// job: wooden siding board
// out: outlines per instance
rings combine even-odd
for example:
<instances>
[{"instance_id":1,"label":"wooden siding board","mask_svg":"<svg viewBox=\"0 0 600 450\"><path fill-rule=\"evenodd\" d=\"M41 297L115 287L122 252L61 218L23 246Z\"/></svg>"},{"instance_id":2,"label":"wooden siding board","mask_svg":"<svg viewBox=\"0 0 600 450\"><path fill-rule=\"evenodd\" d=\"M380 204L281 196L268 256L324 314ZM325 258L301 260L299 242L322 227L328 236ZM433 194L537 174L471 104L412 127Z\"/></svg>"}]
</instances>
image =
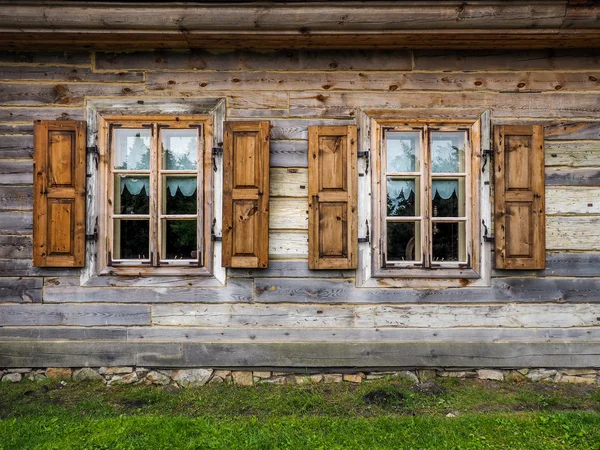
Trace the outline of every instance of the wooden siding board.
<instances>
[{"instance_id":1,"label":"wooden siding board","mask_svg":"<svg viewBox=\"0 0 600 450\"><path fill-rule=\"evenodd\" d=\"M584 216L547 216L546 220L547 246L547 250L570 250L593 251L600 251L600 227L590 225L600 223L600 215Z\"/></svg>"},{"instance_id":2,"label":"wooden siding board","mask_svg":"<svg viewBox=\"0 0 600 450\"><path fill-rule=\"evenodd\" d=\"M269 259L302 259L306 260L308 256L308 232L302 231L275 231L270 232L269 243Z\"/></svg>"},{"instance_id":3,"label":"wooden siding board","mask_svg":"<svg viewBox=\"0 0 600 450\"><path fill-rule=\"evenodd\" d=\"M600 186L600 168L558 168L550 167L545 169L545 182L546 186Z\"/></svg>"},{"instance_id":4,"label":"wooden siding board","mask_svg":"<svg viewBox=\"0 0 600 450\"><path fill-rule=\"evenodd\" d=\"M33 230L33 216L32 212L4 211L0 211L0 234L20 234L31 235Z\"/></svg>"},{"instance_id":5,"label":"wooden siding board","mask_svg":"<svg viewBox=\"0 0 600 450\"><path fill-rule=\"evenodd\" d=\"M282 277L289 278L352 278L356 275L354 270L309 270L307 261L297 260L270 260L268 269L255 270L257 269L228 269L228 277L269 277L278 278Z\"/></svg>"},{"instance_id":6,"label":"wooden siding board","mask_svg":"<svg viewBox=\"0 0 600 450\"><path fill-rule=\"evenodd\" d=\"M546 214L550 215L573 214L600 214L600 188L592 187L587 188L578 186L564 186L560 187L546 187Z\"/></svg>"},{"instance_id":7,"label":"wooden siding board","mask_svg":"<svg viewBox=\"0 0 600 450\"><path fill-rule=\"evenodd\" d=\"M33 158L33 135L0 135L0 158Z\"/></svg>"},{"instance_id":8,"label":"wooden siding board","mask_svg":"<svg viewBox=\"0 0 600 450\"><path fill-rule=\"evenodd\" d=\"M12 235L0 235L0 259L7 259L11 260L20 259L24 259L28 260L32 258L32 236ZM0 269L0 273L5 274Z\"/></svg>"},{"instance_id":9,"label":"wooden siding board","mask_svg":"<svg viewBox=\"0 0 600 450\"><path fill-rule=\"evenodd\" d=\"M140 325L150 325L151 321L150 312L150 307L145 305L37 305L6 305L0 304L0 326L66 326L70 325L77 326Z\"/></svg>"},{"instance_id":10,"label":"wooden siding board","mask_svg":"<svg viewBox=\"0 0 600 450\"><path fill-rule=\"evenodd\" d=\"M545 126L545 141L558 140L600 140L600 122L573 122L559 121L550 123Z\"/></svg>"},{"instance_id":11,"label":"wooden siding board","mask_svg":"<svg viewBox=\"0 0 600 450\"><path fill-rule=\"evenodd\" d=\"M18 105L22 106L41 105L50 105L55 104L62 105L83 106L86 97L95 96L137 96L144 95L144 87L140 84L113 85L109 84L95 84L83 83L79 84L67 83L52 85L34 84L0 84L0 105Z\"/></svg>"},{"instance_id":12,"label":"wooden siding board","mask_svg":"<svg viewBox=\"0 0 600 450\"><path fill-rule=\"evenodd\" d=\"M0 185L0 210L29 211L33 209L33 189L29 186L4 186Z\"/></svg>"},{"instance_id":13,"label":"wooden siding board","mask_svg":"<svg viewBox=\"0 0 600 450\"><path fill-rule=\"evenodd\" d=\"M270 134L272 140L308 140L308 127L317 125L326 126L334 126L351 125L355 123L353 120L311 119L299 119L296 118L288 120L272 120Z\"/></svg>"},{"instance_id":14,"label":"wooden siding board","mask_svg":"<svg viewBox=\"0 0 600 450\"><path fill-rule=\"evenodd\" d=\"M304 168L308 167L308 141L286 141L282 140L276 141L271 140L270 149L270 166L273 167L294 168L295 167Z\"/></svg>"},{"instance_id":15,"label":"wooden siding board","mask_svg":"<svg viewBox=\"0 0 600 450\"><path fill-rule=\"evenodd\" d=\"M18 52L0 52L0 63L5 64L18 64L23 65L23 70L26 70L27 65L31 65L36 66L41 64L51 66L91 66L91 52L87 51L20 51Z\"/></svg>"},{"instance_id":16,"label":"wooden siding board","mask_svg":"<svg viewBox=\"0 0 600 450\"><path fill-rule=\"evenodd\" d=\"M600 302L600 287L595 279L560 278L495 278L490 288L409 289L354 288L352 280L311 280L309 285L306 280L296 279L255 278L256 303L305 303L324 302L333 304L346 303L458 303L521 302L571 302L575 303Z\"/></svg>"},{"instance_id":17,"label":"wooden siding board","mask_svg":"<svg viewBox=\"0 0 600 450\"><path fill-rule=\"evenodd\" d=\"M545 166L551 166L589 167L600 166L600 141L548 141L545 145Z\"/></svg>"},{"instance_id":18,"label":"wooden siding board","mask_svg":"<svg viewBox=\"0 0 600 450\"><path fill-rule=\"evenodd\" d=\"M101 83L105 82L114 83L123 83L144 82L144 74L140 72L115 72L97 73L88 68L60 67L54 67L46 65L35 67L27 67L26 71L22 66L0 66L0 81L26 81L49 82L88 82Z\"/></svg>"},{"instance_id":19,"label":"wooden siding board","mask_svg":"<svg viewBox=\"0 0 600 450\"><path fill-rule=\"evenodd\" d=\"M7 160L0 160L0 185L18 185L22 184L33 185L33 161L29 159Z\"/></svg>"},{"instance_id":20,"label":"wooden siding board","mask_svg":"<svg viewBox=\"0 0 600 450\"><path fill-rule=\"evenodd\" d=\"M14 276L18 277L23 276L25 277L30 276L77 276L81 273L79 269L58 268L52 268L32 267L32 260L28 258L29 259L0 259L0 273L3 276ZM31 239L31 236L22 236L25 238ZM29 247L27 251L30 252L31 248Z\"/></svg>"},{"instance_id":21,"label":"wooden siding board","mask_svg":"<svg viewBox=\"0 0 600 450\"><path fill-rule=\"evenodd\" d=\"M51 326L49 327L0 327L0 340L13 340L17 341L34 340L55 340L59 341L72 340L76 341L85 340L89 341L102 340L121 340L125 341L127 338L127 327L99 327Z\"/></svg>"},{"instance_id":22,"label":"wooden siding board","mask_svg":"<svg viewBox=\"0 0 600 450\"><path fill-rule=\"evenodd\" d=\"M155 367L286 367L290 368L325 367L363 367L367 368L388 367L454 367L459 368L486 367L509 368L534 367L594 367L600 355L600 343L504 343L474 342L464 343L459 346L452 342L442 343L423 342L419 343L326 343L191 343L125 342L116 346L114 341L96 341L93 346L84 341L80 342L22 341L7 340L0 342L0 366L5 367L41 367L45 366L62 367L136 366Z\"/></svg>"},{"instance_id":23,"label":"wooden siding board","mask_svg":"<svg viewBox=\"0 0 600 450\"><path fill-rule=\"evenodd\" d=\"M546 253L546 270L540 270L507 271L499 270L493 270L493 277L503 277L507 276L520 277L529 277L533 276L538 277L600 277L600 253L596 252L584 252L580 253L566 252L558 253Z\"/></svg>"},{"instance_id":24,"label":"wooden siding board","mask_svg":"<svg viewBox=\"0 0 600 450\"><path fill-rule=\"evenodd\" d=\"M40 278L20 278L0 277L0 302L34 303L42 303L42 290L43 280Z\"/></svg>"},{"instance_id":25,"label":"wooden siding board","mask_svg":"<svg viewBox=\"0 0 600 450\"><path fill-rule=\"evenodd\" d=\"M84 115L84 108L59 106L57 107L0 107L0 122L5 122L9 123L16 122L32 122L35 120L82 120ZM27 130L33 130L33 126L27 125Z\"/></svg>"}]
</instances>

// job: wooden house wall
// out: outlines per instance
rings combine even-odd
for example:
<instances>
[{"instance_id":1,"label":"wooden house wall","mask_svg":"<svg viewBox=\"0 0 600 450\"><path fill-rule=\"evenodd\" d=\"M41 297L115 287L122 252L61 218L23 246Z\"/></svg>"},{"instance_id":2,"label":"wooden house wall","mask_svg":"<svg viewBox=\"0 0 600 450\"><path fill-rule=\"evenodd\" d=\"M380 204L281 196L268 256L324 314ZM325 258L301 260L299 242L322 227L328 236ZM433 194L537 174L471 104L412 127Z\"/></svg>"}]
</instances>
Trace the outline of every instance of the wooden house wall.
<instances>
[{"instance_id":1,"label":"wooden house wall","mask_svg":"<svg viewBox=\"0 0 600 450\"><path fill-rule=\"evenodd\" d=\"M0 53L0 350L0 365L94 365L123 362L166 366L205 365L497 365L583 366L598 360L600 332L600 51L585 50L521 51L296 51L269 52L225 51L112 53L108 52ZM124 286L79 286L79 270L32 268L32 122L37 119L84 119L86 99L99 98L197 97L226 98L227 120L271 120L270 263L268 270L229 270L227 288L190 288L185 281L170 278L165 286L139 288L134 281ZM355 288L354 271L309 271L307 267L308 235L307 169L308 125L356 124L357 109L397 110L398 117L448 118L491 110L493 124L533 123L545 125L547 269L540 271L494 271L491 288L416 289L412 288ZM431 348L418 342L435 343L439 355L456 342L464 343L459 353L431 359ZM499 342L500 359L491 364L481 343ZM402 342L411 358L390 357L387 345ZM83 341L94 340L96 352L83 356ZM528 362L517 343L536 349ZM378 346L367 355L357 342L370 342ZM315 356L315 343L329 343L320 357ZM297 352L296 358L275 357Z\"/></svg>"}]
</instances>

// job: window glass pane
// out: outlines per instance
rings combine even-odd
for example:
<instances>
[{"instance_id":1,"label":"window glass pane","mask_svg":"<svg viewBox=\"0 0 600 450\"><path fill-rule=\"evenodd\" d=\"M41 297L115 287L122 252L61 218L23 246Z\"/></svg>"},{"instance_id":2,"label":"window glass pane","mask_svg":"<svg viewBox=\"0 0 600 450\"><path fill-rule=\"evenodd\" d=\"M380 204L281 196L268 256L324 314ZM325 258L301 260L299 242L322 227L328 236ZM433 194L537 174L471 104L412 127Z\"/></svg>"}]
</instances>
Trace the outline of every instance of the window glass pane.
<instances>
[{"instance_id":1,"label":"window glass pane","mask_svg":"<svg viewBox=\"0 0 600 450\"><path fill-rule=\"evenodd\" d=\"M433 173L453 173L465 171L465 132L431 132L431 169Z\"/></svg>"},{"instance_id":2,"label":"window glass pane","mask_svg":"<svg viewBox=\"0 0 600 450\"><path fill-rule=\"evenodd\" d=\"M420 214L419 201L420 197L419 192L419 178L412 179L387 179L387 216L417 216Z\"/></svg>"},{"instance_id":3,"label":"window glass pane","mask_svg":"<svg viewBox=\"0 0 600 450\"><path fill-rule=\"evenodd\" d=\"M114 219L113 254L112 259L129 259L140 260L149 259L149 220L136 220Z\"/></svg>"},{"instance_id":4,"label":"window glass pane","mask_svg":"<svg viewBox=\"0 0 600 450\"><path fill-rule=\"evenodd\" d=\"M197 177L164 176L163 179L163 214L196 214L197 210Z\"/></svg>"},{"instance_id":5,"label":"window glass pane","mask_svg":"<svg viewBox=\"0 0 600 450\"><path fill-rule=\"evenodd\" d=\"M387 173L400 172L416 172L420 171L420 132L388 132L386 135L386 147Z\"/></svg>"},{"instance_id":6,"label":"window glass pane","mask_svg":"<svg viewBox=\"0 0 600 450\"><path fill-rule=\"evenodd\" d=\"M150 143L151 129L137 129L113 128L114 138L114 168L125 170L150 170Z\"/></svg>"},{"instance_id":7,"label":"window glass pane","mask_svg":"<svg viewBox=\"0 0 600 450\"><path fill-rule=\"evenodd\" d=\"M197 170L198 140L198 129L161 129L162 167L165 170Z\"/></svg>"},{"instance_id":8,"label":"window glass pane","mask_svg":"<svg viewBox=\"0 0 600 450\"><path fill-rule=\"evenodd\" d=\"M197 253L197 220L163 220L163 229L162 227L163 238L162 253L161 258L165 260L177 260L181 259L188 260L196 260L198 256Z\"/></svg>"},{"instance_id":9,"label":"window glass pane","mask_svg":"<svg viewBox=\"0 0 600 450\"><path fill-rule=\"evenodd\" d=\"M462 179L438 180L432 180L432 213L433 217L464 217L465 211L465 181L463 177Z\"/></svg>"},{"instance_id":10,"label":"window glass pane","mask_svg":"<svg viewBox=\"0 0 600 450\"><path fill-rule=\"evenodd\" d=\"M149 177L127 176L120 174L116 174L114 178L114 212L117 214L149 214L149 195L150 191L149 184Z\"/></svg>"},{"instance_id":11,"label":"window glass pane","mask_svg":"<svg viewBox=\"0 0 600 450\"><path fill-rule=\"evenodd\" d=\"M434 222L432 225L432 251L433 261L440 262L466 261L466 257L465 244L466 240L465 233L465 222Z\"/></svg>"},{"instance_id":12,"label":"window glass pane","mask_svg":"<svg viewBox=\"0 0 600 450\"><path fill-rule=\"evenodd\" d=\"M387 222L387 262L402 261L421 261L420 225L420 221L414 222Z\"/></svg>"}]
</instances>

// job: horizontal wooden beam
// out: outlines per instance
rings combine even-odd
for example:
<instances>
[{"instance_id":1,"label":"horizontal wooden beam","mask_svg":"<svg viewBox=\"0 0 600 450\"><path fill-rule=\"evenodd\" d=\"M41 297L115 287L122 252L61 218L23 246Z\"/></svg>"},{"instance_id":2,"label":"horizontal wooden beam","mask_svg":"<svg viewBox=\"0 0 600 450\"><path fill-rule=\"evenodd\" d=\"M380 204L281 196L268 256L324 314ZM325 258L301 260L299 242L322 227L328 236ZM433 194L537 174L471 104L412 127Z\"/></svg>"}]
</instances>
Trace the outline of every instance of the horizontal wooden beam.
<instances>
[{"instance_id":1,"label":"horizontal wooden beam","mask_svg":"<svg viewBox=\"0 0 600 450\"><path fill-rule=\"evenodd\" d=\"M484 367L507 368L534 367L559 367L563 368L596 367L600 352L600 342L572 343L496 343L488 341L458 343L454 342L372 342L336 343L320 342L281 343L197 343L121 342L116 346L114 340L89 342L79 341L28 341L2 340L0 344L0 367L93 367L106 366L183 367L285 367L289 368L402 367L434 367L477 368Z\"/></svg>"},{"instance_id":2,"label":"horizontal wooden beam","mask_svg":"<svg viewBox=\"0 0 600 450\"><path fill-rule=\"evenodd\" d=\"M5 1L0 2L0 49L29 49L33 47L49 49L219 48L495 48L508 48L597 47L600 43L600 6L571 4L561 0L501 2L496 0L467 3L460 1L395 2L309 2L254 4L195 3L190 5L181 4L124 2L117 3L89 2L81 6L68 2L31 1L21 4Z\"/></svg>"}]
</instances>

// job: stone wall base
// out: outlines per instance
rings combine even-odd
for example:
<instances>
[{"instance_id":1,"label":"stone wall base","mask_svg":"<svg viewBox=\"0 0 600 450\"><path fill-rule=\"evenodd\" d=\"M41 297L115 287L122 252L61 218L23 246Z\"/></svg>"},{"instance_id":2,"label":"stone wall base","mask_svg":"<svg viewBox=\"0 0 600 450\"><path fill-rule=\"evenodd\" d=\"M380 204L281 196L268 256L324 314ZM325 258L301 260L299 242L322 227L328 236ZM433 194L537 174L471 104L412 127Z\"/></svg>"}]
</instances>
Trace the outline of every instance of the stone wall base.
<instances>
[{"instance_id":1,"label":"stone wall base","mask_svg":"<svg viewBox=\"0 0 600 450\"><path fill-rule=\"evenodd\" d=\"M107 385L143 384L148 385L172 385L180 387L190 387L216 383L230 383L242 386L249 386L268 383L282 385L286 384L323 383L359 383L386 378L403 378L415 383L441 378L454 378L520 382L546 382L600 385L600 369L555 369L527 368L512 370L482 369L472 370L429 370L366 371L347 373L331 373L309 372L301 373L269 371L245 371L208 369L204 368L188 369L152 369L140 367L109 367L85 368L48 368L44 369L28 368L13 368L0 370L1 382L40 381L47 379L99 381Z\"/></svg>"}]
</instances>

